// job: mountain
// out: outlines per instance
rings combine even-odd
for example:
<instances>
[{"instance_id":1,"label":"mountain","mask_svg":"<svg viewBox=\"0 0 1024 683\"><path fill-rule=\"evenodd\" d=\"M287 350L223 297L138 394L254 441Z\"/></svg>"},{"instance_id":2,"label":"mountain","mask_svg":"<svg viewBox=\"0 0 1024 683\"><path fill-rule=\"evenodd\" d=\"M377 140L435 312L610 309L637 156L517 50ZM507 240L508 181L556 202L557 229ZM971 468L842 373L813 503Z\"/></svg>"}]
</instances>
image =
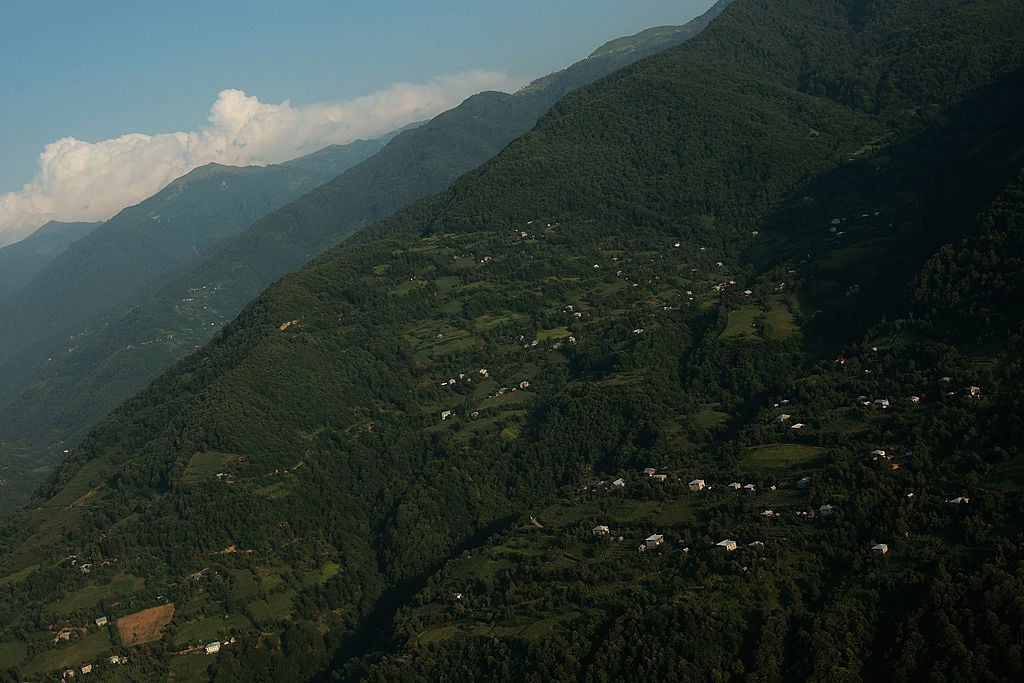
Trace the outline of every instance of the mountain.
<instances>
[{"instance_id":1,"label":"mountain","mask_svg":"<svg viewBox=\"0 0 1024 683\"><path fill-rule=\"evenodd\" d=\"M49 328L47 340L25 344L23 328L19 333L20 352L10 352L0 370L0 378L9 389L0 400L5 419L0 426L0 437L7 445L8 456L0 461L32 464L27 479L11 478L26 495L32 484L93 423L178 358L194 350L273 281L352 232L428 194L443 189L459 175L485 161L531 127L565 93L661 49L683 41L700 31L729 2L722 2L683 27L667 27L616 40L617 50L601 50L580 62L540 80L516 94L483 92L427 123L401 132L374 156L205 253L195 254L192 265L169 273L103 316L82 310L79 325L61 334ZM156 208L147 202L135 211L151 223ZM95 282L88 288L88 296L98 301L101 288ZM202 195L192 191L189 201L202 206ZM210 192L217 192L216 180L203 180ZM162 209L160 224L173 222ZM188 240L177 245L188 255ZM27 498L12 498L7 509Z\"/></svg>"},{"instance_id":2,"label":"mountain","mask_svg":"<svg viewBox=\"0 0 1024 683\"><path fill-rule=\"evenodd\" d=\"M50 221L19 242L0 248L0 301L14 291L24 286L51 261L66 249L72 243L85 236L99 225L98 223Z\"/></svg>"},{"instance_id":3,"label":"mountain","mask_svg":"<svg viewBox=\"0 0 1024 683\"><path fill-rule=\"evenodd\" d=\"M3 305L3 315L19 323L0 332L0 349L7 357L17 354L20 349L77 328L83 323L131 298L132 294L167 271L195 259L226 238L251 225L253 221L378 151L382 141L359 141L346 146L330 148L305 159L267 167L233 167L211 164L195 169L140 204L125 209L56 256L29 284Z\"/></svg>"},{"instance_id":4,"label":"mountain","mask_svg":"<svg viewBox=\"0 0 1024 683\"><path fill-rule=\"evenodd\" d=\"M697 37L566 96L528 133L442 191L367 227L268 288L205 346L175 365L98 424L60 467L35 502L2 527L0 653L13 678L58 676L61 668L93 662L110 678L218 680L1014 680L1021 668L1023 567L1021 489L1024 311L1015 303L1024 221L1024 12L1017 2L873 3L736 0Z\"/></svg>"}]
</instances>

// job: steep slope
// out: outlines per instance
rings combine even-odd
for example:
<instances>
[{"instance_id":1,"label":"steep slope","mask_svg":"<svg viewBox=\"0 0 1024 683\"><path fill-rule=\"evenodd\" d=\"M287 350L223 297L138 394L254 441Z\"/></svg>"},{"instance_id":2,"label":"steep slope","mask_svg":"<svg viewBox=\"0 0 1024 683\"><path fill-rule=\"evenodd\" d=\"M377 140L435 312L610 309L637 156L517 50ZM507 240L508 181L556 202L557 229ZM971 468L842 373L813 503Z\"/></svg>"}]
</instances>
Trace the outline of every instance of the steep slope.
<instances>
[{"instance_id":1,"label":"steep slope","mask_svg":"<svg viewBox=\"0 0 1024 683\"><path fill-rule=\"evenodd\" d=\"M1024 15L1017 3L821 3L736 1L699 37L565 98L528 134L444 191L370 227L271 287L199 352L181 361L98 425L58 471L39 502L4 526L0 646L21 675L38 675L109 653L128 654L136 676L235 680L370 679L619 679L914 680L943 674L1008 680L1019 669L1021 560L1020 311L1004 299L1019 276L1019 260L992 252L1017 243L1020 222ZM843 88L820 93L807 86L863 77L847 67L884 58L891 69L914 65L921 39L943 56L944 67L928 89L910 77L879 106ZM998 310L1011 331L1005 336L943 330L943 292L980 259L996 272L965 281L963 313L975 322ZM98 613L139 622L153 606L170 621L151 644L134 645L134 631L87 626ZM896 249L905 269L876 291L861 268ZM848 300L855 326L818 329L837 299ZM956 158L967 180L956 183L929 155ZM188 649L215 639L226 644L215 659ZM972 32L978 11L1006 30ZM828 48L844 58L818 64L812 57Z\"/></svg>"},{"instance_id":2,"label":"steep slope","mask_svg":"<svg viewBox=\"0 0 1024 683\"><path fill-rule=\"evenodd\" d=\"M249 226L253 221L378 151L381 141L359 141L350 145L328 149L307 167L301 160L269 167L240 168L211 164L195 169L140 204L125 209L60 254L36 277L35 281L4 306L3 315L19 322L0 333L0 350L8 357L55 334L79 328L83 322L121 303L160 274L196 258L227 237ZM326 154L331 163L323 163Z\"/></svg>"},{"instance_id":3,"label":"steep slope","mask_svg":"<svg viewBox=\"0 0 1024 683\"><path fill-rule=\"evenodd\" d=\"M8 447L41 466L51 465L68 444L74 443L91 424L176 359L200 345L270 283L351 232L451 183L459 175L483 162L533 125L561 95L652 53L685 40L700 31L729 2L721 2L706 13L681 27L664 27L617 40L615 50L602 50L556 74L544 77L515 95L494 92L482 93L420 127L401 133L376 155L298 201L270 215L182 273L178 271L144 293L126 313L116 312L75 329L74 333L37 344L10 363L5 378L10 389L0 400L5 416L0 432Z\"/></svg>"},{"instance_id":4,"label":"steep slope","mask_svg":"<svg viewBox=\"0 0 1024 683\"><path fill-rule=\"evenodd\" d=\"M68 223L51 221L17 243L5 246L0 251L0 301L27 284L48 264L68 247L72 243L85 236L97 227L100 223Z\"/></svg>"}]
</instances>

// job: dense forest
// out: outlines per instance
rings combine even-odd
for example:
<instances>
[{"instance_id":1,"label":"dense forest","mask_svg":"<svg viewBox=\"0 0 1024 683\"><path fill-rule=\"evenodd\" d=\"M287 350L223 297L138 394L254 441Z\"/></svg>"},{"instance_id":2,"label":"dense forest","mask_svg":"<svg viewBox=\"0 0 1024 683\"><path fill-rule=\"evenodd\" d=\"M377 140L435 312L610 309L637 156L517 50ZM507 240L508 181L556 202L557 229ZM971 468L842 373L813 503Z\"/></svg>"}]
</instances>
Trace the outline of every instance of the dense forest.
<instances>
[{"instance_id":1,"label":"dense forest","mask_svg":"<svg viewBox=\"0 0 1024 683\"><path fill-rule=\"evenodd\" d=\"M10 679L49 678L90 663L98 680L829 680L1015 680L1024 665L1024 511L1022 453L1024 311L1014 296L1024 282L1024 8L1009 0L974 2L736 0L698 36L565 96L528 133L445 190L367 227L269 288L208 344L175 365L98 424L25 508L0 530L0 659Z\"/></svg>"}]
</instances>

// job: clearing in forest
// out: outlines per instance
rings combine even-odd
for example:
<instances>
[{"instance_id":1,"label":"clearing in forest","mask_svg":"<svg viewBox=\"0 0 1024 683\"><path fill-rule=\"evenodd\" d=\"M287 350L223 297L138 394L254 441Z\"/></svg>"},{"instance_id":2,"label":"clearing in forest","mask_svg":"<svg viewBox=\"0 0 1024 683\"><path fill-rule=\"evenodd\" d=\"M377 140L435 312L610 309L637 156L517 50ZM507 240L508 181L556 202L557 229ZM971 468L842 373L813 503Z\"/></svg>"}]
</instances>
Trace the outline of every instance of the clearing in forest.
<instances>
[{"instance_id":1,"label":"clearing in forest","mask_svg":"<svg viewBox=\"0 0 1024 683\"><path fill-rule=\"evenodd\" d=\"M162 637L164 628L169 624L173 616L175 608L174 603L168 603L123 617L117 620L117 627L125 645L130 646L141 644L158 640Z\"/></svg>"}]
</instances>

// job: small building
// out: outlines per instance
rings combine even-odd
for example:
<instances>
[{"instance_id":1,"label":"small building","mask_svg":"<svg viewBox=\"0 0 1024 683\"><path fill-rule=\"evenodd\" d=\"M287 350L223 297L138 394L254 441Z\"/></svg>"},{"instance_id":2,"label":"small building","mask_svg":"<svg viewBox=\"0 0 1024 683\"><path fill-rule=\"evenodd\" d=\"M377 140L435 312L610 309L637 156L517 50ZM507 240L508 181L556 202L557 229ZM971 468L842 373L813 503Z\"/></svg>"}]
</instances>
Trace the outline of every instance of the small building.
<instances>
[{"instance_id":1,"label":"small building","mask_svg":"<svg viewBox=\"0 0 1024 683\"><path fill-rule=\"evenodd\" d=\"M823 517L829 517L834 514L835 508L830 504L824 504L819 509L819 515Z\"/></svg>"},{"instance_id":2,"label":"small building","mask_svg":"<svg viewBox=\"0 0 1024 683\"><path fill-rule=\"evenodd\" d=\"M88 674L92 672L93 664L84 664L80 666L80 671L83 675Z\"/></svg>"},{"instance_id":3,"label":"small building","mask_svg":"<svg viewBox=\"0 0 1024 683\"><path fill-rule=\"evenodd\" d=\"M955 498L949 499L945 502L953 504L969 504L970 498L961 496Z\"/></svg>"},{"instance_id":4,"label":"small building","mask_svg":"<svg viewBox=\"0 0 1024 683\"><path fill-rule=\"evenodd\" d=\"M885 398L878 398L873 401L875 406L883 409L887 409L890 407L890 403L889 399Z\"/></svg>"},{"instance_id":5,"label":"small building","mask_svg":"<svg viewBox=\"0 0 1024 683\"><path fill-rule=\"evenodd\" d=\"M625 487L626 483L623 478L619 478L615 480L611 483L612 489L622 489Z\"/></svg>"},{"instance_id":6,"label":"small building","mask_svg":"<svg viewBox=\"0 0 1024 683\"><path fill-rule=\"evenodd\" d=\"M597 525L592 530L592 535L595 537L601 537L606 536L610 534L610 528L606 525Z\"/></svg>"},{"instance_id":7,"label":"small building","mask_svg":"<svg viewBox=\"0 0 1024 683\"><path fill-rule=\"evenodd\" d=\"M705 481L702 479L696 479L689 482L688 486L691 491L696 492L703 490L705 487Z\"/></svg>"},{"instance_id":8,"label":"small building","mask_svg":"<svg viewBox=\"0 0 1024 683\"><path fill-rule=\"evenodd\" d=\"M221 645L220 641L214 641L205 645L204 650L205 654L209 655L218 653L221 649Z\"/></svg>"},{"instance_id":9,"label":"small building","mask_svg":"<svg viewBox=\"0 0 1024 683\"><path fill-rule=\"evenodd\" d=\"M759 515L761 516L769 518L774 517L775 515L774 511L771 509L766 509Z\"/></svg>"},{"instance_id":10,"label":"small building","mask_svg":"<svg viewBox=\"0 0 1024 683\"><path fill-rule=\"evenodd\" d=\"M790 426L791 431L792 430L800 430L804 428L806 424L799 422L797 422Z\"/></svg>"},{"instance_id":11,"label":"small building","mask_svg":"<svg viewBox=\"0 0 1024 683\"><path fill-rule=\"evenodd\" d=\"M887 544L880 543L875 545L871 549L872 553L879 556L887 554L889 550Z\"/></svg>"},{"instance_id":12,"label":"small building","mask_svg":"<svg viewBox=\"0 0 1024 683\"><path fill-rule=\"evenodd\" d=\"M643 470L643 474L649 477L651 477L656 474L656 469L652 467L648 467Z\"/></svg>"},{"instance_id":13,"label":"small building","mask_svg":"<svg viewBox=\"0 0 1024 683\"><path fill-rule=\"evenodd\" d=\"M102 627L108 625L109 621L107 616L101 616L94 620L97 627Z\"/></svg>"},{"instance_id":14,"label":"small building","mask_svg":"<svg viewBox=\"0 0 1024 683\"><path fill-rule=\"evenodd\" d=\"M741 489L742 487L741 483L737 482L733 482L729 484L728 483L728 488L732 490L737 491Z\"/></svg>"},{"instance_id":15,"label":"small building","mask_svg":"<svg viewBox=\"0 0 1024 683\"><path fill-rule=\"evenodd\" d=\"M752 484L753 483L749 483L743 486L744 491L745 490L752 493L756 490L756 485Z\"/></svg>"},{"instance_id":16,"label":"small building","mask_svg":"<svg viewBox=\"0 0 1024 683\"><path fill-rule=\"evenodd\" d=\"M716 548L717 547L727 552L737 550L737 541L730 539L724 539L716 544Z\"/></svg>"},{"instance_id":17,"label":"small building","mask_svg":"<svg viewBox=\"0 0 1024 683\"><path fill-rule=\"evenodd\" d=\"M873 451L872 451L871 455L878 457L885 457L886 455L886 451L881 449L877 449Z\"/></svg>"},{"instance_id":18,"label":"small building","mask_svg":"<svg viewBox=\"0 0 1024 683\"><path fill-rule=\"evenodd\" d=\"M653 480L661 482L665 482L667 480L668 476L669 475L663 474L655 474L651 476Z\"/></svg>"},{"instance_id":19,"label":"small building","mask_svg":"<svg viewBox=\"0 0 1024 683\"><path fill-rule=\"evenodd\" d=\"M443 421L454 415L454 411L450 410L444 410L446 411L442 411L440 415L440 419Z\"/></svg>"},{"instance_id":20,"label":"small building","mask_svg":"<svg viewBox=\"0 0 1024 683\"><path fill-rule=\"evenodd\" d=\"M650 549L656 548L663 544L664 540L663 535L659 534L653 534L645 539L645 546Z\"/></svg>"},{"instance_id":21,"label":"small building","mask_svg":"<svg viewBox=\"0 0 1024 683\"><path fill-rule=\"evenodd\" d=\"M122 665L128 663L128 658L123 656L117 655L113 655L108 658L108 663L115 665Z\"/></svg>"},{"instance_id":22,"label":"small building","mask_svg":"<svg viewBox=\"0 0 1024 683\"><path fill-rule=\"evenodd\" d=\"M776 419L779 424L784 423L791 419L791 415L786 413L781 413Z\"/></svg>"}]
</instances>

